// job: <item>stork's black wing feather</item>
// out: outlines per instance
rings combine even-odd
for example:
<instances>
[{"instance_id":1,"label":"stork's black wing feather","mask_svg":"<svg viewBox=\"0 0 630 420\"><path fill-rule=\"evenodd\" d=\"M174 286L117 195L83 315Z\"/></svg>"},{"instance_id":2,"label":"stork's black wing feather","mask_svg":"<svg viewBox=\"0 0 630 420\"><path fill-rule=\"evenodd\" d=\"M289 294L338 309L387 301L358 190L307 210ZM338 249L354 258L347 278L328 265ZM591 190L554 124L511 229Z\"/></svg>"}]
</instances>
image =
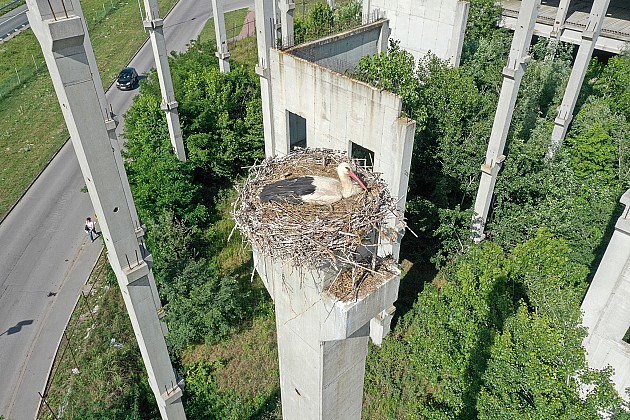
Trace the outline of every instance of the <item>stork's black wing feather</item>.
<instances>
[{"instance_id":1,"label":"stork's black wing feather","mask_svg":"<svg viewBox=\"0 0 630 420\"><path fill-rule=\"evenodd\" d=\"M260 202L286 202L296 204L302 203L302 197L314 193L316 188L313 182L314 178L310 176L303 176L305 177L292 178L278 181L265 185L259 195Z\"/></svg>"}]
</instances>

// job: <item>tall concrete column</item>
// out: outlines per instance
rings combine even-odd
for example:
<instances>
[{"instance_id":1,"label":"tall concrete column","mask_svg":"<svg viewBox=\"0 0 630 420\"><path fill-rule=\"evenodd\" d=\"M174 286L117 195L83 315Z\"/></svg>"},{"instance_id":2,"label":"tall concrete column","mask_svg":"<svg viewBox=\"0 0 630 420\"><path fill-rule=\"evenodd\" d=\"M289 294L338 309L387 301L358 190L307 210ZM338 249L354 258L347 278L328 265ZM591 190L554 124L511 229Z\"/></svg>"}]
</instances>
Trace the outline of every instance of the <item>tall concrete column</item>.
<instances>
[{"instance_id":1,"label":"tall concrete column","mask_svg":"<svg viewBox=\"0 0 630 420\"><path fill-rule=\"evenodd\" d=\"M229 60L230 54L228 48L224 17L223 0L211 0L212 5L216 40L217 46L216 56L218 57L220 70L223 73L230 73L230 67ZM236 34L232 35L236 37Z\"/></svg>"},{"instance_id":2,"label":"tall concrete column","mask_svg":"<svg viewBox=\"0 0 630 420\"><path fill-rule=\"evenodd\" d=\"M186 157L181 130L177 109L179 105L175 99L174 92L168 59L168 53L163 31L163 19L160 18L159 9L157 0L144 0L144 4L146 15L144 26L149 32L157 72L162 96L161 109L165 112L172 146L174 152L180 161L186 161Z\"/></svg>"},{"instance_id":3,"label":"tall concrete column","mask_svg":"<svg viewBox=\"0 0 630 420\"><path fill-rule=\"evenodd\" d=\"M599 36L610 0L594 0L592 8L587 23L586 27L582 33L582 37L577 54L561 105L554 123L550 147L546 156L551 159L561 145L567 133L581 88L595 45Z\"/></svg>"},{"instance_id":4,"label":"tall concrete column","mask_svg":"<svg viewBox=\"0 0 630 420\"><path fill-rule=\"evenodd\" d=\"M335 8L335 0L328 0L328 4L331 9L334 8Z\"/></svg>"},{"instance_id":5,"label":"tall concrete column","mask_svg":"<svg viewBox=\"0 0 630 420\"><path fill-rule=\"evenodd\" d=\"M255 69L260 78L261 88L261 97L263 116L265 144L265 152L267 157L276 155L273 139L274 132L273 128L272 107L272 98L270 68L270 60L269 49L274 46L275 27L274 14L274 6L275 0L255 0L256 29L258 53L258 63Z\"/></svg>"},{"instance_id":6,"label":"tall concrete column","mask_svg":"<svg viewBox=\"0 0 630 420\"><path fill-rule=\"evenodd\" d=\"M254 265L274 301L275 307L283 419L360 420L361 415L365 366L371 320L383 313L391 319L393 302L397 299L400 276L396 269L385 278L382 285L368 295L360 299L343 302L327 290L330 285L337 277L336 271L331 269L315 271L292 268L289 263L285 264L275 262L254 250ZM389 328L389 324L381 319L381 328Z\"/></svg>"},{"instance_id":7,"label":"tall concrete column","mask_svg":"<svg viewBox=\"0 0 630 420\"><path fill-rule=\"evenodd\" d=\"M281 31L282 40L284 45L294 45L294 16L295 4L293 0L280 0L280 4L279 9L280 9Z\"/></svg>"},{"instance_id":8,"label":"tall concrete column","mask_svg":"<svg viewBox=\"0 0 630 420\"><path fill-rule=\"evenodd\" d=\"M530 59L528 52L541 0L524 0L521 5L516 28L514 33L507 65L503 70L503 82L485 160L481 167L481 174L480 183L474 207L475 213L473 220L473 235L476 243L485 238L483 233L489 210L498 173L505 158L503 152L510 125L519 88L526 66Z\"/></svg>"},{"instance_id":9,"label":"tall concrete column","mask_svg":"<svg viewBox=\"0 0 630 420\"><path fill-rule=\"evenodd\" d=\"M559 40L561 35L564 28L565 23L570 3L571 0L561 0L558 7L556 16L551 34L552 37Z\"/></svg>"},{"instance_id":10,"label":"tall concrete column","mask_svg":"<svg viewBox=\"0 0 630 420\"><path fill-rule=\"evenodd\" d=\"M619 394L628 402L630 396L626 391L630 386L630 344L622 340L630 327L630 189L623 194L621 201L625 208L615 225L615 229L583 302L581 308L584 315L582 323L588 330L588 336L583 340L583 345L587 352L587 361L590 368L601 369L611 365L614 369L612 379Z\"/></svg>"},{"instance_id":11,"label":"tall concrete column","mask_svg":"<svg viewBox=\"0 0 630 420\"><path fill-rule=\"evenodd\" d=\"M185 419L181 398L182 391L170 361L164 338L166 328L157 315L162 312L153 276L148 263L150 258L142 239L144 232L139 223L125 174L120 167L122 162L115 133L115 122L110 115L104 115L103 105L105 101L100 77L95 64L80 5L77 0L27 0L30 24L41 45L51 77L99 223L108 253L108 259L116 275L131 321L161 415L165 419Z\"/></svg>"}]
</instances>

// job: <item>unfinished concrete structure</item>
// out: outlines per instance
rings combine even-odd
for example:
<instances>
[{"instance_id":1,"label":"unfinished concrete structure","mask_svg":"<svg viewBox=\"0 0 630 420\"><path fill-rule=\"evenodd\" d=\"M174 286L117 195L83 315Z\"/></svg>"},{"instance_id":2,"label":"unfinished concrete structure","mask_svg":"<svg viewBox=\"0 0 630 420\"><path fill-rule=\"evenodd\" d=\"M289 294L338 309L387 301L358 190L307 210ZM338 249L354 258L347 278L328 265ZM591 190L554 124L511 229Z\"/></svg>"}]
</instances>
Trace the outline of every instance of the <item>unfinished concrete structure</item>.
<instances>
[{"instance_id":1,"label":"unfinished concrete structure","mask_svg":"<svg viewBox=\"0 0 630 420\"><path fill-rule=\"evenodd\" d=\"M223 0L211 0L214 20L215 35L217 46L216 56L219 60L219 68L222 73L230 73L230 68L229 60L230 54L228 48L227 40L224 17Z\"/></svg>"},{"instance_id":2,"label":"unfinished concrete structure","mask_svg":"<svg viewBox=\"0 0 630 420\"><path fill-rule=\"evenodd\" d=\"M28 0L29 21L41 45L58 98L99 223L108 253L108 259L116 275L147 370L150 384L156 398L162 418L185 419L181 398L182 392L179 381L171 364L165 342L166 326L160 321L161 305L149 263L151 257L144 245L143 237L144 231L138 220L124 169L115 132L116 124L107 109L101 81L95 62L80 4L77 0Z\"/></svg>"},{"instance_id":3,"label":"unfinished concrete structure","mask_svg":"<svg viewBox=\"0 0 630 420\"><path fill-rule=\"evenodd\" d=\"M373 15L389 19L392 38L400 40L401 47L411 53L417 61L429 52L444 60L448 60L454 66L459 65L470 3L459 0L434 0L430 1L402 0L395 1L387 0L362 0L363 8L364 23Z\"/></svg>"},{"instance_id":4,"label":"unfinished concrete structure","mask_svg":"<svg viewBox=\"0 0 630 420\"><path fill-rule=\"evenodd\" d=\"M484 235L484 230L498 173L505 158L503 152L510 126L520 84L527 64L531 60L528 52L532 37L537 14L541 0L529 0L522 5L512 42L507 64L503 71L503 82L485 160L481 167L481 177L474 208L475 213L473 221L473 235L476 242L482 241Z\"/></svg>"},{"instance_id":5,"label":"unfinished concrete structure","mask_svg":"<svg viewBox=\"0 0 630 420\"><path fill-rule=\"evenodd\" d=\"M261 81L266 156L284 155L296 147L323 148L347 151L351 156L366 155L388 185L392 195L398 197L399 210L404 210L415 128L415 122L401 116L402 100L397 95L375 88L344 75L347 70L351 70L362 56L386 51L389 29L386 19L344 33L284 50L274 49L274 0L256 0L259 63L256 69ZM362 393L368 335L379 343L388 331L399 287L399 273L393 274L374 292L362 300L344 304L327 295L325 289L337 273L324 268L310 271L294 269L290 264L275 262L254 250L255 265L275 303L279 353L283 414L284 418L359 419L361 415ZM376 245L379 255L391 254L397 259L403 228L391 221L389 240L382 235Z\"/></svg>"},{"instance_id":6,"label":"unfinished concrete structure","mask_svg":"<svg viewBox=\"0 0 630 420\"><path fill-rule=\"evenodd\" d=\"M582 37L577 54L565 92L563 99L554 122L554 126L548 155L552 157L554 153L560 146L566 135L570 123L573 117L574 110L589 63L602 27L604 18L610 2L610 0L594 0L591 12L588 19L586 26L582 33ZM555 33L560 36L560 29L564 18L566 18L565 11L568 7L569 0L565 0L558 11L559 17L556 21L557 23Z\"/></svg>"},{"instance_id":7,"label":"unfinished concrete structure","mask_svg":"<svg viewBox=\"0 0 630 420\"><path fill-rule=\"evenodd\" d=\"M615 230L583 302L581 308L583 312L583 324L588 330L588 334L583 343L587 353L587 361L591 368L602 369L609 365L614 368L613 381L618 392L626 401L630 401L628 390L630 386L630 346L628 342L630 329L630 189L622 197L620 201L626 207L616 223Z\"/></svg>"},{"instance_id":8,"label":"unfinished concrete structure","mask_svg":"<svg viewBox=\"0 0 630 420\"><path fill-rule=\"evenodd\" d=\"M592 2L577 0L550 0L541 6L533 34L579 45L579 47L565 93L556 118L548 153L548 158L552 157L566 136L590 60L595 49L619 54L627 46L630 39L630 3L624 0L596 0ZM516 19L525 2L520 0L502 0L503 14L502 25L512 29L516 28Z\"/></svg>"},{"instance_id":9,"label":"unfinished concrete structure","mask_svg":"<svg viewBox=\"0 0 630 420\"><path fill-rule=\"evenodd\" d=\"M163 20L160 16L158 3L157 0L144 0L144 4L146 15L143 25L149 32L162 98L161 109L165 112L172 148L174 152L180 161L186 161L186 157L181 130L177 109L178 104L175 98L168 60L168 53L164 36L163 27Z\"/></svg>"}]
</instances>

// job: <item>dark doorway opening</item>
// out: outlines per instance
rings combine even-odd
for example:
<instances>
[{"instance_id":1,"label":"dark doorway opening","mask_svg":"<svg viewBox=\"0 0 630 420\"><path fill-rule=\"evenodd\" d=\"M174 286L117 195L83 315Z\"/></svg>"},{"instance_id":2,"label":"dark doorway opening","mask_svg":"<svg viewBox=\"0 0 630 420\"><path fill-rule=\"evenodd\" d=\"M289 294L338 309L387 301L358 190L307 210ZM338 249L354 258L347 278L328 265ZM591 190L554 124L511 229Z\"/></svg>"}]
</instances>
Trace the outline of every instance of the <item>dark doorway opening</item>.
<instances>
[{"instance_id":1,"label":"dark doorway opening","mask_svg":"<svg viewBox=\"0 0 630 420\"><path fill-rule=\"evenodd\" d=\"M350 155L352 159L359 161L358 164L364 166L370 166L370 167L374 166L374 152L355 143L351 141L351 151Z\"/></svg>"},{"instance_id":2,"label":"dark doorway opening","mask_svg":"<svg viewBox=\"0 0 630 420\"><path fill-rule=\"evenodd\" d=\"M295 149L296 147L305 148L307 147L306 129L306 119L300 116L289 111L287 111L288 117L288 126L290 143L289 148L291 150Z\"/></svg>"}]
</instances>

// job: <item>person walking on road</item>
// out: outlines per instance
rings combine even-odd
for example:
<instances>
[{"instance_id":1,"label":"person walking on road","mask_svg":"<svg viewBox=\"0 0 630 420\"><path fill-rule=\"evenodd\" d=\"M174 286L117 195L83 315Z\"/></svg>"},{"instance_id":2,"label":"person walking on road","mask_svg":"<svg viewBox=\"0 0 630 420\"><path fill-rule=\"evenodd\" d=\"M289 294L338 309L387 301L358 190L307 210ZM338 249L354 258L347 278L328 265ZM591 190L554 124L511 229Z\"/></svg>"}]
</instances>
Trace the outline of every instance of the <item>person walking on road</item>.
<instances>
[{"instance_id":1,"label":"person walking on road","mask_svg":"<svg viewBox=\"0 0 630 420\"><path fill-rule=\"evenodd\" d=\"M95 238L98 233L96 230L95 223L90 219L92 218L88 217L86 219L85 229L86 231L89 235L91 242L94 242Z\"/></svg>"}]
</instances>

